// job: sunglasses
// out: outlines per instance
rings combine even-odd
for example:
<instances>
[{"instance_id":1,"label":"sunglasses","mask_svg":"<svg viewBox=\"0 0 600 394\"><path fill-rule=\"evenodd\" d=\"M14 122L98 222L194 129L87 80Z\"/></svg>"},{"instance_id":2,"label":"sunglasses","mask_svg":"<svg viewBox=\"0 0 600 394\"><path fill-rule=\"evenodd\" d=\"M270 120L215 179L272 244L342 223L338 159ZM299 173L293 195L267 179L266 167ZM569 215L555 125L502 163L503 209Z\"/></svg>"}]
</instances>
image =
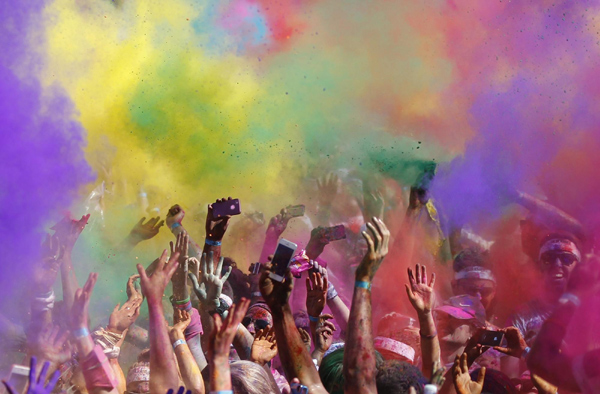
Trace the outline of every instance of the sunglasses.
<instances>
[{"instance_id":1,"label":"sunglasses","mask_svg":"<svg viewBox=\"0 0 600 394\"><path fill-rule=\"evenodd\" d=\"M562 266L570 266L579 261L576 256L570 253L566 253L546 252L541 257L542 268L546 269L553 265L558 258Z\"/></svg>"},{"instance_id":2,"label":"sunglasses","mask_svg":"<svg viewBox=\"0 0 600 394\"><path fill-rule=\"evenodd\" d=\"M265 328L269 325L268 321L262 319L252 320L252 318L248 317L247 317L242 320L242 325L246 326L247 328L249 324L253 322L254 326L257 331Z\"/></svg>"}]
</instances>

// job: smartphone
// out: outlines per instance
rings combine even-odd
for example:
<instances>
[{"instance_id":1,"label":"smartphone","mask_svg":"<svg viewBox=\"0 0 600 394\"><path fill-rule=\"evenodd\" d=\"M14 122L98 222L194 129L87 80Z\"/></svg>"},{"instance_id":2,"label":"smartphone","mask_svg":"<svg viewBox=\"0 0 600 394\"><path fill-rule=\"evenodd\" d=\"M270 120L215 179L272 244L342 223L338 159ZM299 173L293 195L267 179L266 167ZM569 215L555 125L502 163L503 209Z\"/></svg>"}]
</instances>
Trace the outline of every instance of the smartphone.
<instances>
[{"instance_id":1,"label":"smartphone","mask_svg":"<svg viewBox=\"0 0 600 394\"><path fill-rule=\"evenodd\" d=\"M296 244L290 241L283 239L281 239L278 244L277 248L271 261L273 268L270 274L270 278L279 282L282 282L285 276L287 270L292 258L294 255L297 248Z\"/></svg>"},{"instance_id":2,"label":"smartphone","mask_svg":"<svg viewBox=\"0 0 600 394\"><path fill-rule=\"evenodd\" d=\"M241 214L241 208L239 199L234 199L232 200L227 200L220 202L216 202L212 204L212 212L214 218L220 218L226 216L232 216Z\"/></svg>"},{"instance_id":3,"label":"smartphone","mask_svg":"<svg viewBox=\"0 0 600 394\"><path fill-rule=\"evenodd\" d=\"M15 389L17 393L22 393L25 389L29 381L30 368L26 366L20 365L12 365L11 372L8 381Z\"/></svg>"},{"instance_id":4,"label":"smartphone","mask_svg":"<svg viewBox=\"0 0 600 394\"><path fill-rule=\"evenodd\" d=\"M286 213L286 217L289 218L300 217L305 215L305 206L303 205L296 205L294 206L289 206L285 208L287 212Z\"/></svg>"},{"instance_id":5,"label":"smartphone","mask_svg":"<svg viewBox=\"0 0 600 394\"><path fill-rule=\"evenodd\" d=\"M324 228L322 233L324 238L329 242L347 238L346 237L346 233L344 225L338 225L336 226Z\"/></svg>"},{"instance_id":6,"label":"smartphone","mask_svg":"<svg viewBox=\"0 0 600 394\"><path fill-rule=\"evenodd\" d=\"M249 270L252 275L256 275L260 273L261 265L261 263L257 263L252 263L249 268Z\"/></svg>"},{"instance_id":7,"label":"smartphone","mask_svg":"<svg viewBox=\"0 0 600 394\"><path fill-rule=\"evenodd\" d=\"M492 347L500 345L504 337L504 335L502 332L498 331L482 330L478 343L484 346L488 346Z\"/></svg>"},{"instance_id":8,"label":"smartphone","mask_svg":"<svg viewBox=\"0 0 600 394\"><path fill-rule=\"evenodd\" d=\"M292 382L290 385L291 391L292 394L308 394L309 392L308 387L299 383Z\"/></svg>"}]
</instances>

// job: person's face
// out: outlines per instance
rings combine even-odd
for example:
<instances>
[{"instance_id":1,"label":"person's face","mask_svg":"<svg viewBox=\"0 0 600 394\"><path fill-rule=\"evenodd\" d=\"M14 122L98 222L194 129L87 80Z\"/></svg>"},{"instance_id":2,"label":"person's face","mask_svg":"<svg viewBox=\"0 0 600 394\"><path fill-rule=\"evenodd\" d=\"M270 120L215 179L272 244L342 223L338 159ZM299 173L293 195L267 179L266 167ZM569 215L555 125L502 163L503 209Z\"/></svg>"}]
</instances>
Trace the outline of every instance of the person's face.
<instances>
[{"instance_id":1,"label":"person's face","mask_svg":"<svg viewBox=\"0 0 600 394\"><path fill-rule=\"evenodd\" d=\"M544 279L544 283L547 289L557 294L561 294L565 291L570 275L574 269L578 262L577 257L571 253L558 251L548 251L541 256L540 261L541 268Z\"/></svg>"},{"instance_id":2,"label":"person's face","mask_svg":"<svg viewBox=\"0 0 600 394\"><path fill-rule=\"evenodd\" d=\"M457 319L445 313L437 313L437 324L439 336L441 344L445 344L454 346L459 345L465 345L474 331L472 325L468 320Z\"/></svg>"},{"instance_id":3,"label":"person's face","mask_svg":"<svg viewBox=\"0 0 600 394\"><path fill-rule=\"evenodd\" d=\"M456 295L466 294L478 298L487 312L491 306L496 294L496 285L491 280L472 278L458 279L455 291Z\"/></svg>"}]
</instances>

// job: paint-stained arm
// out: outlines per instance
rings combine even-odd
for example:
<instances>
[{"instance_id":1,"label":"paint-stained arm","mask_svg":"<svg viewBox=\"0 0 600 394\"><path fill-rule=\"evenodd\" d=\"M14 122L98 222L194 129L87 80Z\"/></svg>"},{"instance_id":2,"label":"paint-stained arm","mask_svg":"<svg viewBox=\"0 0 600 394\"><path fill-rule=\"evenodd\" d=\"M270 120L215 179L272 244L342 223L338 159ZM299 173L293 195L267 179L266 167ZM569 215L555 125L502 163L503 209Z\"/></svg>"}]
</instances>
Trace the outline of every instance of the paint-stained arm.
<instances>
[{"instance_id":1,"label":"paint-stained arm","mask_svg":"<svg viewBox=\"0 0 600 394\"><path fill-rule=\"evenodd\" d=\"M277 282L269 277L272 267L269 263L262 272L259 284L261 293L269 306L273 317L275 335L282 365L288 382L297 377L303 385L308 386L310 393L327 393L321 382L317 371L296 327L290 306L288 302L293 286L293 278L289 269L283 282Z\"/></svg>"},{"instance_id":2,"label":"paint-stained arm","mask_svg":"<svg viewBox=\"0 0 600 394\"><path fill-rule=\"evenodd\" d=\"M432 312L435 302L435 295L433 287L435 283L436 274L432 273L430 282L428 280L425 266L417 264L415 270L414 275L412 269L408 268L408 274L409 284L405 285L407 294L410 301L417 313L420 325L421 346L423 365L423 373L425 377L430 378L433 372L433 365L440 362L440 345Z\"/></svg>"},{"instance_id":3,"label":"paint-stained arm","mask_svg":"<svg viewBox=\"0 0 600 394\"><path fill-rule=\"evenodd\" d=\"M166 287L177 268L179 253L172 254L167 262L167 251L164 250L152 275L148 277L142 265L137 264L142 290L148 303L149 315L149 337L151 350L150 355L150 391L154 393L167 392L170 387L180 387L180 381L173 350L169 337L162 302L162 298Z\"/></svg>"},{"instance_id":4,"label":"paint-stained arm","mask_svg":"<svg viewBox=\"0 0 600 394\"><path fill-rule=\"evenodd\" d=\"M213 214L213 205L209 203L205 226L206 236L203 252L207 254L212 253L215 260L219 260L221 253L221 243L227 229L231 216L228 215L221 218L215 218ZM217 199L216 203L232 200L232 197Z\"/></svg>"},{"instance_id":5,"label":"paint-stained arm","mask_svg":"<svg viewBox=\"0 0 600 394\"><path fill-rule=\"evenodd\" d=\"M343 369L345 380L345 393L377 393L375 378L376 374L376 367L375 350L373 344L371 313L371 292L370 287L374 276L384 258L387 254L390 235L388 230L384 223L378 218L373 218L373 223L367 223L368 231L362 233L368 245L368 251L357 268L355 276L356 281L347 332L346 345L344 354Z\"/></svg>"},{"instance_id":6,"label":"paint-stained arm","mask_svg":"<svg viewBox=\"0 0 600 394\"><path fill-rule=\"evenodd\" d=\"M174 349L184 386L190 390L195 394L205 394L204 381L197 363L186 341L184 331L192 321L191 316L187 311L175 308L173 318L174 324L169 333Z\"/></svg>"},{"instance_id":7,"label":"paint-stained arm","mask_svg":"<svg viewBox=\"0 0 600 394\"><path fill-rule=\"evenodd\" d=\"M239 305L232 304L227 317L223 322L218 314L214 314L215 324L214 328L211 333L208 350L210 369L210 386L211 392L218 392L232 390L232 386L229 363L229 354L232 341L236 334L238 326L243 319L250 303L249 300L242 298Z\"/></svg>"}]
</instances>

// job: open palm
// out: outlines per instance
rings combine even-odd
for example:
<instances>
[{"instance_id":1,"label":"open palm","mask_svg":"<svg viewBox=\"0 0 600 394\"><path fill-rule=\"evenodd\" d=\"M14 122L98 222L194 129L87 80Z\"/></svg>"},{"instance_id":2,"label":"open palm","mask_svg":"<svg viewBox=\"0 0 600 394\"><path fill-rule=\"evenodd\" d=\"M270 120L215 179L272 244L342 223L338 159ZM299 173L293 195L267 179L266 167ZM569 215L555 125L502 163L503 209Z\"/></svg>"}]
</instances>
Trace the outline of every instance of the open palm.
<instances>
[{"instance_id":1,"label":"open palm","mask_svg":"<svg viewBox=\"0 0 600 394\"><path fill-rule=\"evenodd\" d=\"M409 285L406 285L407 294L411 303L417 312L428 312L432 310L435 302L435 294L433 288L435 281L435 273L432 274L431 281L427 282L427 274L425 266L421 266L417 264L415 269L415 273L414 275L412 269L408 268Z\"/></svg>"}]
</instances>

